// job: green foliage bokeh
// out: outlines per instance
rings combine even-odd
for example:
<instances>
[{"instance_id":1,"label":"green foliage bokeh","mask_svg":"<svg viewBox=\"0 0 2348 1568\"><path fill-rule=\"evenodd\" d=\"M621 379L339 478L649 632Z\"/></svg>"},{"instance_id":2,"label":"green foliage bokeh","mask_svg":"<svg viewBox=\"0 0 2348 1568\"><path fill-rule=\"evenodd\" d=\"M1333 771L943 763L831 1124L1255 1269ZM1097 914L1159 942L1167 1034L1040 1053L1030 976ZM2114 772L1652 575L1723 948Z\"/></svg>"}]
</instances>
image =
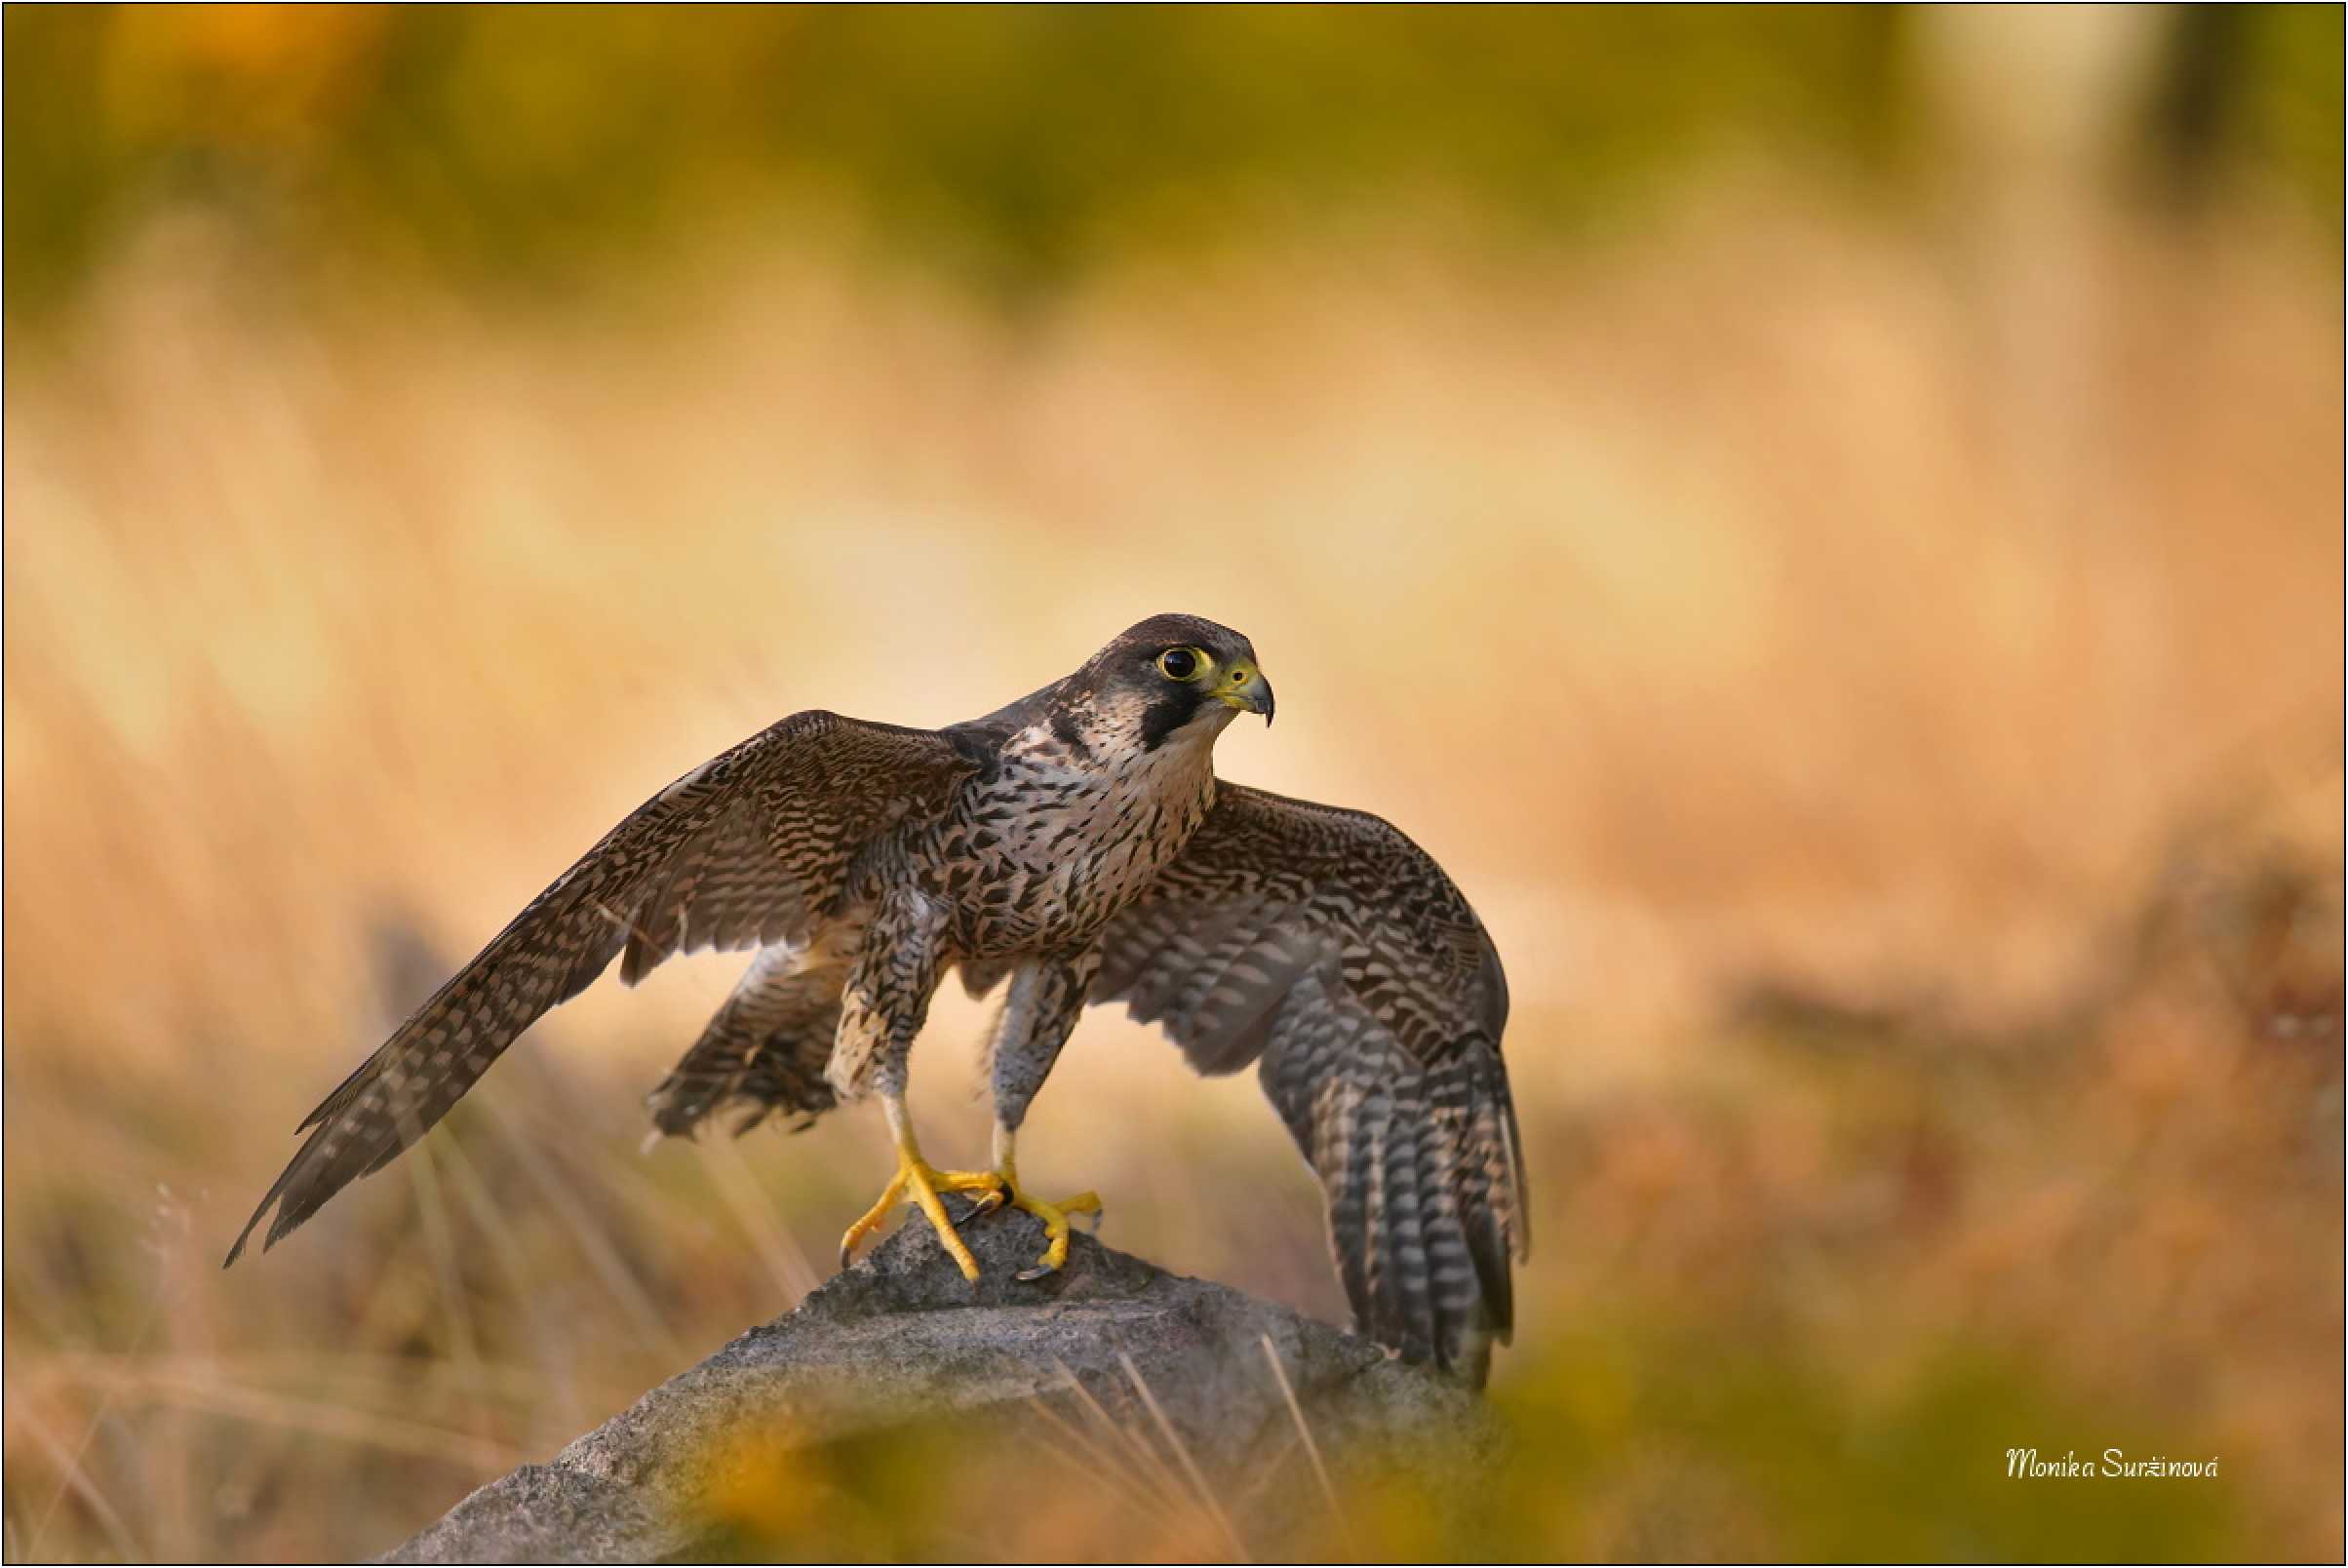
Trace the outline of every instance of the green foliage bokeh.
<instances>
[{"instance_id":1,"label":"green foliage bokeh","mask_svg":"<svg viewBox=\"0 0 2348 1568\"><path fill-rule=\"evenodd\" d=\"M1550 233L1605 216L1664 166L1708 149L1759 144L1884 187L1896 185L1913 140L1912 18L1898 8L1189 8L12 7L6 18L8 298L15 309L55 302L146 211L200 200L294 254L358 254L473 277L539 280L734 209L813 193L842 204L907 253L998 291L1031 292L1127 249L1243 241L1256 226L1429 197L1508 232ZM2252 7L2172 33L2202 66L2182 136L2273 169L2335 211L2340 174L2340 17L2336 10ZM2147 144L2160 143L2157 105L2144 114Z\"/></svg>"}]
</instances>

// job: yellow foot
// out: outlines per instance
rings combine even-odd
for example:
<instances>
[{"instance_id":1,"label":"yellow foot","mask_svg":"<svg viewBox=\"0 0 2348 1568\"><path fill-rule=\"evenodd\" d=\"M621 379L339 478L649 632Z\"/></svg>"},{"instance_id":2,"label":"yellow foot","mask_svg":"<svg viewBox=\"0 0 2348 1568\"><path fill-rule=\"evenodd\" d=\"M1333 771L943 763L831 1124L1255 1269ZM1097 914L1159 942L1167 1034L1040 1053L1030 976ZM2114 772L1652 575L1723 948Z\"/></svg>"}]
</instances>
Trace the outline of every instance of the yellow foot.
<instances>
[{"instance_id":1,"label":"yellow foot","mask_svg":"<svg viewBox=\"0 0 2348 1568\"><path fill-rule=\"evenodd\" d=\"M900 1200L916 1204L932 1225L942 1244L968 1280L975 1281L981 1276L978 1264L957 1232L939 1197L942 1193L979 1194L977 1213L989 1211L1004 1202L1007 1189L1002 1177L993 1172L948 1171L932 1168L908 1147L900 1146L898 1170L875 1204L844 1233L841 1248L841 1267L848 1268L855 1246L883 1224L890 1210Z\"/></svg>"},{"instance_id":2,"label":"yellow foot","mask_svg":"<svg viewBox=\"0 0 2348 1568\"><path fill-rule=\"evenodd\" d=\"M1039 1279L1065 1266L1070 1245L1070 1215L1093 1214L1096 1228L1103 1208L1096 1194L1087 1192L1055 1204L1036 1198L1019 1190L1013 1177L1005 1176L1011 1205L1036 1216L1044 1223L1048 1240L1046 1250L1036 1266L1014 1276L1023 1282Z\"/></svg>"}]
</instances>

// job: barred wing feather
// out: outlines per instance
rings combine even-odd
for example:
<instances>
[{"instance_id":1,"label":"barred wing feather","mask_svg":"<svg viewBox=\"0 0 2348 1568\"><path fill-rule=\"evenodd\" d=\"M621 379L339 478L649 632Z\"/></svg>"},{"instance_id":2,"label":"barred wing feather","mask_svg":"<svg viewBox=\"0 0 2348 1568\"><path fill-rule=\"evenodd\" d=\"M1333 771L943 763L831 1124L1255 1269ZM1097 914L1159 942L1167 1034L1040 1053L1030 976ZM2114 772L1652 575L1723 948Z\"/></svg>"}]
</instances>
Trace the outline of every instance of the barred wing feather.
<instances>
[{"instance_id":1,"label":"barred wing feather","mask_svg":"<svg viewBox=\"0 0 2348 1568\"><path fill-rule=\"evenodd\" d=\"M1512 1326L1510 1265L1530 1243L1518 1132L1500 1046L1508 1004L1499 955L1466 900L1431 858L1383 819L1225 784L1206 822L1147 894L1110 922L1091 1000L1123 1000L1136 1018L1161 1024L1200 1073L1227 1074L1257 1062L1263 1086L1325 1189L1332 1247L1359 1328L1416 1359L1432 1359L1480 1383L1494 1338L1506 1343Z\"/></svg>"}]
</instances>

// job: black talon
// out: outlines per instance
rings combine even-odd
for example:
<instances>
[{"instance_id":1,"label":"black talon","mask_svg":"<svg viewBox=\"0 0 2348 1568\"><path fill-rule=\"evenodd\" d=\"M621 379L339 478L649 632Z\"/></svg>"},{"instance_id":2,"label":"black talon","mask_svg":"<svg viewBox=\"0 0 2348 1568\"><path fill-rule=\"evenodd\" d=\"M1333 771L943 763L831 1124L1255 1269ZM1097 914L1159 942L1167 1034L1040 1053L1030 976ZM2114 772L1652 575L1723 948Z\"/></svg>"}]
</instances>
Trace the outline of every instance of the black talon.
<instances>
[{"instance_id":1,"label":"black talon","mask_svg":"<svg viewBox=\"0 0 2348 1568\"><path fill-rule=\"evenodd\" d=\"M1021 1282L1035 1282L1057 1271L1046 1265L1039 1264L1035 1267L1017 1274L1014 1277Z\"/></svg>"},{"instance_id":2,"label":"black talon","mask_svg":"<svg viewBox=\"0 0 2348 1568\"><path fill-rule=\"evenodd\" d=\"M982 1196L975 1196L959 1193L948 1196L956 1201L949 1205L950 1218L957 1229L1001 1206L1006 1199L1000 1190L991 1190ZM958 1206L961 1211L954 1212Z\"/></svg>"}]
</instances>

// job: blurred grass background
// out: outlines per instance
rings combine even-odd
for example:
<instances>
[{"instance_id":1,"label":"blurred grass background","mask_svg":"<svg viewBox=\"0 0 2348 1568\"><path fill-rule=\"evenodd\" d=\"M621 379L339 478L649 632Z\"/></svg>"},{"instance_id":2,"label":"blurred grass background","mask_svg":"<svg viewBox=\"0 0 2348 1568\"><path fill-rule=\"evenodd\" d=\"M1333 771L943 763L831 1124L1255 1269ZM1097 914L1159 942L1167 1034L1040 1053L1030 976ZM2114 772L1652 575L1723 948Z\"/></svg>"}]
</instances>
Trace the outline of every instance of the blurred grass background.
<instances>
[{"instance_id":1,"label":"blurred grass background","mask_svg":"<svg viewBox=\"0 0 2348 1568\"><path fill-rule=\"evenodd\" d=\"M1527 1458L1481 1536L1434 1539L1393 1491L1359 1496L1372 1556L2334 1558L2341 1554L2341 14L2336 10L754 10L10 8L6 13L6 1553L12 1560L363 1556L798 1299L884 1171L878 1123L849 1112L805 1136L637 1150L646 1090L728 988L738 959L688 960L559 1011L421 1149L263 1260L216 1269L302 1115L395 1021L612 820L695 761L798 707L944 724L1039 685L1144 613L1193 609L1253 636L1289 717L1222 746L1228 775L1384 812L1454 871L1507 956L1538 1244L1494 1392ZM1250 1079L1200 1084L1145 1030L1088 1019L1025 1140L1037 1178L1105 1192L1113 1243L1338 1318L1313 1191ZM1103 1498L1001 1515L868 1508L779 1550L1180 1557ZM918 1055L916 1107L940 1156L980 1153L975 1007L947 996ZM2009 1445L2223 1459L2222 1480L2047 1490L2002 1479Z\"/></svg>"}]
</instances>

